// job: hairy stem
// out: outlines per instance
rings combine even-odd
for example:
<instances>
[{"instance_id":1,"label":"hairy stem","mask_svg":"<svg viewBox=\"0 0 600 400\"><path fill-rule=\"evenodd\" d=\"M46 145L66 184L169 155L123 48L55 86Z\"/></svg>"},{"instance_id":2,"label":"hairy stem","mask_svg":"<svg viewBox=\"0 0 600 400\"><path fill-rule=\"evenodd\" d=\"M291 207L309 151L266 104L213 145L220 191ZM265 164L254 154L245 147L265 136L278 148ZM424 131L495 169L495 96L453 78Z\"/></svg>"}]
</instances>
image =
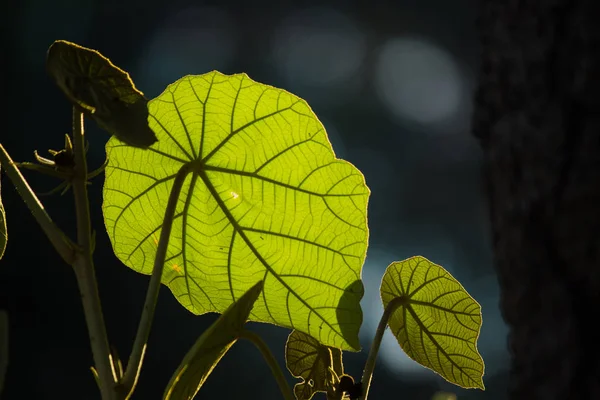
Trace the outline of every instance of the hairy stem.
<instances>
[{"instance_id":1,"label":"hairy stem","mask_svg":"<svg viewBox=\"0 0 600 400\"><path fill-rule=\"evenodd\" d=\"M291 389L288 384L284 374L280 366L274 357L272 353L266 344L259 335L253 332L243 329L241 332L240 337L250 341L257 347L265 359L271 370L273 375L275 378L285 400L294 400L295 398Z\"/></svg>"},{"instance_id":2,"label":"hairy stem","mask_svg":"<svg viewBox=\"0 0 600 400\"><path fill-rule=\"evenodd\" d=\"M55 224L36 195L31 188L21 173L16 164L11 158L2 145L0 143L0 163L16 188L20 195L48 238L55 249L64 261L72 265L75 259L75 245Z\"/></svg>"},{"instance_id":3,"label":"hairy stem","mask_svg":"<svg viewBox=\"0 0 600 400\"><path fill-rule=\"evenodd\" d=\"M117 398L114 388L116 383L116 376L112 359L100 301L92 255L92 234L87 187L87 169L84 132L84 122L82 112L73 107L73 126L74 174L72 181L77 221L77 241L79 248L73 265L81 296L95 364L101 386L101 393L104 400Z\"/></svg>"},{"instance_id":4,"label":"hairy stem","mask_svg":"<svg viewBox=\"0 0 600 400\"><path fill-rule=\"evenodd\" d=\"M387 327L388 321L391 315L401 304L402 299L396 298L389 303L385 309L378 326L370 349L361 380L363 389L363 393L360 400L367 400L368 394L376 360L383 336Z\"/></svg>"},{"instance_id":5,"label":"hairy stem","mask_svg":"<svg viewBox=\"0 0 600 400\"><path fill-rule=\"evenodd\" d=\"M130 397L137 383L143 360L158 298L165 259L174 216L180 193L186 177L191 170L191 166L187 163L178 172L175 178L170 194L165 212L152 273L140 321L130 357L122 380L120 386L127 399Z\"/></svg>"}]
</instances>

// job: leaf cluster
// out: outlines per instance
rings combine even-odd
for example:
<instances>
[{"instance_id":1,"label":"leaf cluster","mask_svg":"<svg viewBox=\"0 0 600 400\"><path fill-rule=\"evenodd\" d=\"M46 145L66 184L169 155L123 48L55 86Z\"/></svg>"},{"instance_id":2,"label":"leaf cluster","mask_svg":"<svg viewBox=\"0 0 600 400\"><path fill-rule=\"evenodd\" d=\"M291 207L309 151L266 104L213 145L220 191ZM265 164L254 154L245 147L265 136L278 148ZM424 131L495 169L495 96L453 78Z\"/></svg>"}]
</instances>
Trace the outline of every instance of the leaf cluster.
<instances>
[{"instance_id":1,"label":"leaf cluster","mask_svg":"<svg viewBox=\"0 0 600 400\"><path fill-rule=\"evenodd\" d=\"M216 71L184 77L169 85L161 95L148 101L134 85L129 75L97 51L59 40L49 48L47 63L49 74L78 111L113 135L106 145L107 156L102 211L114 254L128 267L142 274L150 274L169 288L181 305L197 315L215 311L223 315L198 338L171 378L163 399L192 399L228 350L240 337L252 341L264 355L287 399L292 396L268 348L255 334L245 328L246 321L266 322L291 329L285 351L287 369L300 380L292 391L297 400L308 400L321 391L330 399L366 399L377 353L384 330L389 327L403 350L412 359L458 386L483 389L484 364L476 346L482 322L481 308L457 280L439 265L419 256L389 264L380 287L383 315L361 380L343 373L342 351L360 351L358 332L363 319L360 303L364 290L360 277L368 246L367 208L370 191L361 172L350 163L336 157L322 124L305 101L287 91L253 81L245 74L225 75ZM75 176L74 162L51 162L43 167L30 167L68 180ZM0 258L6 244L5 213L0 200ZM51 154L75 157L67 135L66 149ZM149 327L157 296L148 295ZM127 381L129 367L116 378ZM143 354L129 358L141 365Z\"/></svg>"}]
</instances>

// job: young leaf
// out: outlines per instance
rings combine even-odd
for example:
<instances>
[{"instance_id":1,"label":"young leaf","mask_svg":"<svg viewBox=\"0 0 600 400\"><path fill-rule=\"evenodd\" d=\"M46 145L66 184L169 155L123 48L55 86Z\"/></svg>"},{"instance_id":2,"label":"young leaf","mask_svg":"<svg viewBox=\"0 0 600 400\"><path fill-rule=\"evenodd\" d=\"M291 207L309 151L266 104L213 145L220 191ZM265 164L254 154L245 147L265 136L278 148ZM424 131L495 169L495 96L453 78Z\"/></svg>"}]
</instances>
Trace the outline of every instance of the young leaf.
<instances>
[{"instance_id":1,"label":"young leaf","mask_svg":"<svg viewBox=\"0 0 600 400\"><path fill-rule=\"evenodd\" d=\"M330 378L329 368L332 368L339 378L343 374L342 357L340 349L327 347L312 337L294 329L290 334L287 341L285 354L286 362L286 366L293 376L302 379L302 382L298 383L294 386L294 394L298 400L310 400L316 392L327 392L328 388L334 384Z\"/></svg>"},{"instance_id":2,"label":"young leaf","mask_svg":"<svg viewBox=\"0 0 600 400\"><path fill-rule=\"evenodd\" d=\"M158 140L148 125L148 117L147 100L140 91L136 89L128 74L116 66L112 62L97 51L83 47L67 41L60 40L54 42L49 48L47 56L47 69L59 87L71 102L82 110L89 117L95 120L98 125L125 143L142 148L146 148Z\"/></svg>"},{"instance_id":3,"label":"young leaf","mask_svg":"<svg viewBox=\"0 0 600 400\"><path fill-rule=\"evenodd\" d=\"M7 243L7 232L6 217L1 195L1 169L0 171L0 259L2 259Z\"/></svg>"},{"instance_id":4,"label":"young leaf","mask_svg":"<svg viewBox=\"0 0 600 400\"><path fill-rule=\"evenodd\" d=\"M380 290L384 308L393 300L399 304L398 308L391 314L388 325L402 348L410 358L439 374L448 381L464 388L484 388L482 377L484 373L484 363L476 347L482 321L480 305L471 297L457 280L441 267L420 256L416 256L400 262L394 262L388 266L383 278Z\"/></svg>"},{"instance_id":5,"label":"young leaf","mask_svg":"<svg viewBox=\"0 0 600 400\"><path fill-rule=\"evenodd\" d=\"M363 319L359 303L363 293L360 275L366 252L368 237L366 212L369 193L362 174L348 162L336 159L322 124L303 100L283 90L255 82L243 74L228 76L215 71L204 75L187 76L170 85L159 97L149 102L150 126L158 134L159 142L144 151L122 145L113 139L106 146L109 163L106 169L103 210L107 231L116 254L127 266L141 273L151 274L168 196L177 172L185 164L192 169L182 189L173 224L162 282L168 286L182 305L194 313L222 312L258 279L265 281L262 299L253 309L250 319L299 330L316 338L324 344L348 350L359 350L358 330Z\"/></svg>"},{"instance_id":6,"label":"young leaf","mask_svg":"<svg viewBox=\"0 0 600 400\"><path fill-rule=\"evenodd\" d=\"M164 395L164 400L190 400L194 397L219 361L237 340L242 329L247 320L251 310L263 287L263 282L261 281L253 286L234 303L203 333L186 355L170 381Z\"/></svg>"}]
</instances>

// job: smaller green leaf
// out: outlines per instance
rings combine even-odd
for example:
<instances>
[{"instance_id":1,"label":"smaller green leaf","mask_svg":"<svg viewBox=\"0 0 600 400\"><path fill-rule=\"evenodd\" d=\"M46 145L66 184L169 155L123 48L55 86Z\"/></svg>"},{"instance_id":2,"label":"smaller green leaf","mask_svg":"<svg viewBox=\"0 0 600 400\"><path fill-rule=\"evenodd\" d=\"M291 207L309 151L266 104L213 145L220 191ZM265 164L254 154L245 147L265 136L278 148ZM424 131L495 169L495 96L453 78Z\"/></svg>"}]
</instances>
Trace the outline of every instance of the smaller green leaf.
<instances>
[{"instance_id":1,"label":"smaller green leaf","mask_svg":"<svg viewBox=\"0 0 600 400\"><path fill-rule=\"evenodd\" d=\"M287 368L294 377L301 378L302 382L297 383L294 387L294 394L298 400L310 400L316 392L326 392L333 384L329 370L330 367L337 375L336 379L344 374L342 360L342 353L340 349L335 348L331 348L322 344L311 336L294 329L289 336L286 345L286 350L285 355Z\"/></svg>"},{"instance_id":2,"label":"smaller green leaf","mask_svg":"<svg viewBox=\"0 0 600 400\"><path fill-rule=\"evenodd\" d=\"M384 307L394 300L398 305L388 319L388 325L402 348L410 358L439 374L448 381L464 388L483 388L484 362L476 347L482 323L481 306L472 298L458 281L442 267L419 255L400 262L394 262L388 266L383 278L380 291Z\"/></svg>"},{"instance_id":3,"label":"smaller green leaf","mask_svg":"<svg viewBox=\"0 0 600 400\"><path fill-rule=\"evenodd\" d=\"M186 400L193 399L216 365L229 349L237 340L248 318L254 304L263 289L263 280L253 286L225 311L200 337L186 355L170 381L164 395L164 400Z\"/></svg>"},{"instance_id":4,"label":"smaller green leaf","mask_svg":"<svg viewBox=\"0 0 600 400\"><path fill-rule=\"evenodd\" d=\"M47 69L59 87L71 102L89 117L95 120L98 125L125 143L132 146L146 148L157 141L156 136L148 125L148 101L134 85L128 73L117 67L107 58L97 51L63 40L53 42L49 49L47 56Z\"/></svg>"},{"instance_id":5,"label":"smaller green leaf","mask_svg":"<svg viewBox=\"0 0 600 400\"><path fill-rule=\"evenodd\" d=\"M1 195L1 184L0 187L0 260L3 256L6 248L7 242L7 232L6 217ZM1 183L1 173L0 175L0 185Z\"/></svg>"},{"instance_id":6,"label":"smaller green leaf","mask_svg":"<svg viewBox=\"0 0 600 400\"><path fill-rule=\"evenodd\" d=\"M0 394L2 393L4 381L5 376L8 365L9 349L8 345L9 337L9 327L8 316L5 310L0 310Z\"/></svg>"}]
</instances>

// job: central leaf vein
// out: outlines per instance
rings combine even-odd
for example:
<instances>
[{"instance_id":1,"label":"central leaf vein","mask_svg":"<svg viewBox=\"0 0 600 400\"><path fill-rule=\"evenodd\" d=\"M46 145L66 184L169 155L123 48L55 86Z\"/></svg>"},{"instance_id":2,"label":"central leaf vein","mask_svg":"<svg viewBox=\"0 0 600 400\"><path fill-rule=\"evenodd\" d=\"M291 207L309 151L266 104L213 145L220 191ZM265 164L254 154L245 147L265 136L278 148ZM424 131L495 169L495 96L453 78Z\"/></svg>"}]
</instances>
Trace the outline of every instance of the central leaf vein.
<instances>
[{"instance_id":1,"label":"central leaf vein","mask_svg":"<svg viewBox=\"0 0 600 400\"><path fill-rule=\"evenodd\" d=\"M283 280L278 275L266 261L262 255L258 251L250 239L246 235L244 231L240 226L229 210L225 205L219 196L216 190L208 178L205 171L200 171L199 174L204 183L214 198L218 203L222 211L227 217L237 233L244 241L248 247L270 275L274 277L277 281L295 296L303 305L309 309L309 316L312 311L333 331L340 336L341 332L328 322L321 314L316 312L312 307ZM265 301L265 305L268 309L265 292L264 290L262 293ZM266 288L266 280L267 276L265 275L264 279ZM278 321L273 318L276 323Z\"/></svg>"}]
</instances>

